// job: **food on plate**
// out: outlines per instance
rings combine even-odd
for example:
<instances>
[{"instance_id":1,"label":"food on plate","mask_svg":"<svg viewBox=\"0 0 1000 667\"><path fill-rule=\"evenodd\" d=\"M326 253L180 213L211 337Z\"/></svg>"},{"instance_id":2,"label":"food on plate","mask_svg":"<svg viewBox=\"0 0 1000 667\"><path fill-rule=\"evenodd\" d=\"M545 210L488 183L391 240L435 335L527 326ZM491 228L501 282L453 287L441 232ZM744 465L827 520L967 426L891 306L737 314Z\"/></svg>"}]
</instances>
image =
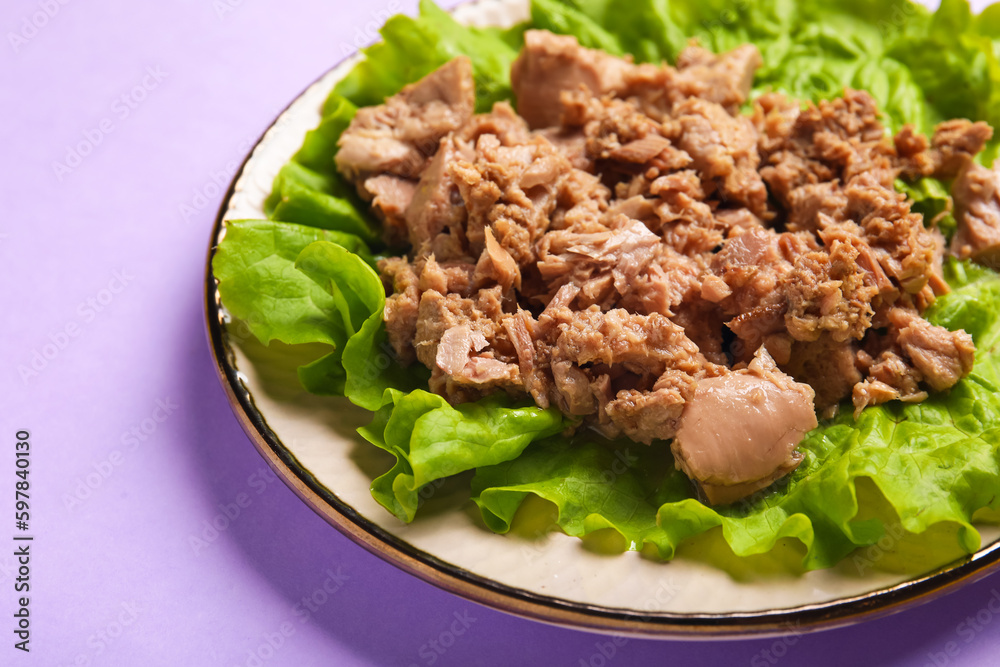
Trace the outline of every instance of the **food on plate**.
<instances>
[{"instance_id":1,"label":"food on plate","mask_svg":"<svg viewBox=\"0 0 1000 667\"><path fill-rule=\"evenodd\" d=\"M371 483L372 497L402 521L410 522L447 477L469 472L472 498L488 528L505 533L529 495L548 501L560 530L581 537L609 529L629 547L671 558L685 541L716 528L737 557L769 552L780 540L800 545L803 569L829 567L899 526L921 543L927 565L946 543L968 553L980 548L976 522L1000 507L1000 365L1000 277L992 269L1000 241L996 127L1000 120L1000 26L991 10L975 17L963 0L947 0L934 14L913 4L747 3L531 1L531 23L506 29L464 27L426 0L418 18L394 17L383 28L383 39L332 88L319 124L277 176L262 220L228 220L212 265L222 303L263 342L320 343L327 353L298 369L301 382L310 392L343 396L374 415L360 434L395 462Z\"/></svg>"},{"instance_id":2,"label":"food on plate","mask_svg":"<svg viewBox=\"0 0 1000 667\"><path fill-rule=\"evenodd\" d=\"M992 172L972 161L993 135L989 124L960 119L940 123L930 141L907 124L891 139L869 93L847 89L841 97L808 105L774 92L755 99L751 115L741 112L762 59L752 44L717 55L693 44L679 54L676 65L638 63L581 46L574 37L529 29L509 75L518 111L504 101L477 115L472 61L459 55L379 105L361 108L339 138L336 165L381 220L389 255L377 264L388 293L383 318L396 359L430 369L430 389L458 405L499 391L559 409L567 418L611 438L623 436L638 442L671 441L674 459L712 504L726 504L750 495L795 469L803 457L794 447L818 423L812 406L828 418L847 397L855 411L892 400L921 401L932 391L945 391L972 370L976 350L970 334L927 323L920 314L949 288L941 272L946 242L893 186L899 176L955 177L959 229L953 247L959 254L983 257L1000 243L1000 216Z\"/></svg>"}]
</instances>

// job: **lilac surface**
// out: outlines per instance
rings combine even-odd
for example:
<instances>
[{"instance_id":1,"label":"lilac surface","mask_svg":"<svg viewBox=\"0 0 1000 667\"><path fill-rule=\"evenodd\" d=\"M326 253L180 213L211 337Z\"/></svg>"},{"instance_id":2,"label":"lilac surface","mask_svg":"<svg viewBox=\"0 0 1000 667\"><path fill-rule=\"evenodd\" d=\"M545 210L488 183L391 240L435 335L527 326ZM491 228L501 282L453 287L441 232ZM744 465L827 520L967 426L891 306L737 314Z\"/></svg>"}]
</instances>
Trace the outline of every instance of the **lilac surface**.
<instances>
[{"instance_id":1,"label":"lilac surface","mask_svg":"<svg viewBox=\"0 0 1000 667\"><path fill-rule=\"evenodd\" d=\"M4 0L0 12L4 43L0 48L0 140L6 214L0 223L5 331L0 393L0 544L10 545L13 532L14 432L25 427L32 435L31 654L14 650L14 548L0 545L0 664L65 665L421 665L842 664L993 665L1000 643L1000 576L995 575L910 611L853 627L800 637L728 642L625 641L536 623L484 608L437 589L390 566L337 533L270 475L235 419L219 385L203 331L202 280L209 235L224 186L247 149L283 107L347 51L374 37L374 29L391 11L413 11L414 2L337 3L314 0L182 0L170 2ZM246 506L216 535L206 526L240 501ZM94 149L64 169L70 147L89 142ZM467 631L450 635L456 615L466 618ZM306 595L323 602L310 610L300 602Z\"/></svg>"}]
</instances>

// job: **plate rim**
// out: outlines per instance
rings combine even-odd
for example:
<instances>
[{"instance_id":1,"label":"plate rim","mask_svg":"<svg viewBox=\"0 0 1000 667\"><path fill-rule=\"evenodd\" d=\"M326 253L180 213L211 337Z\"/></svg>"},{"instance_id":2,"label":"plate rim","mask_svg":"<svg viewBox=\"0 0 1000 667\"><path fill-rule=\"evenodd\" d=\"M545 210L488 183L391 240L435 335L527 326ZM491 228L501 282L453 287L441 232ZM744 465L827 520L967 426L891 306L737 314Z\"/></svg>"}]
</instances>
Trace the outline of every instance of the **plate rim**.
<instances>
[{"instance_id":1,"label":"plate rim","mask_svg":"<svg viewBox=\"0 0 1000 667\"><path fill-rule=\"evenodd\" d=\"M924 603L988 576L1000 566L1000 539L956 561L893 586L837 600L764 611L715 613L642 612L638 610L595 605L544 595L499 582L464 569L413 546L360 514L317 480L280 441L254 403L253 395L240 376L226 329L224 312L212 266L232 197L254 153L282 117L306 92L360 52L356 51L334 63L289 102L261 134L243 158L224 195L213 224L205 265L203 302L206 325L205 331L216 373L238 423L265 462L300 499L330 525L364 549L405 572L460 597L503 612L557 626L607 634L654 639L738 639L797 634L832 629L890 615ZM486 3L491 0L472 0L457 6Z\"/></svg>"}]
</instances>

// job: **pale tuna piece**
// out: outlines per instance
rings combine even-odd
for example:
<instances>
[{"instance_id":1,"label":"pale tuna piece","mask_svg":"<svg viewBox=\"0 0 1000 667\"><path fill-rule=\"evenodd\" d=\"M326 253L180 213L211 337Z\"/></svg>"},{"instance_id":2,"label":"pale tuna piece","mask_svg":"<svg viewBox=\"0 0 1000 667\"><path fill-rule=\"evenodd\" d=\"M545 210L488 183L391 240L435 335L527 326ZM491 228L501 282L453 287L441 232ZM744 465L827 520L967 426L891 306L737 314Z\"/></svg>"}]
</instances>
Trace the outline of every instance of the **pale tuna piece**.
<instances>
[{"instance_id":1,"label":"pale tuna piece","mask_svg":"<svg viewBox=\"0 0 1000 667\"><path fill-rule=\"evenodd\" d=\"M521 289L521 276L520 269L517 263L507 250L497 242L491 230L488 226L485 230L485 247L476 266L473 280L476 285L486 285L492 283L499 284L504 292L512 288Z\"/></svg>"},{"instance_id":2,"label":"pale tuna piece","mask_svg":"<svg viewBox=\"0 0 1000 667\"><path fill-rule=\"evenodd\" d=\"M953 331L932 324L918 315L900 308L893 308L888 314L891 326L898 331L897 342L902 350L910 359L913 365L923 376L923 381L935 391L942 391L950 388L971 371L975 360L975 346L971 336L963 330Z\"/></svg>"},{"instance_id":3,"label":"pale tuna piece","mask_svg":"<svg viewBox=\"0 0 1000 667\"><path fill-rule=\"evenodd\" d=\"M417 183L413 188L409 203L404 210L406 233L414 250L421 250L423 244L430 241L447 228L463 223L466 216L465 208L449 168L452 163L461 159L469 160L474 158L474 153L468 145L449 136L442 139L435 155L427 164Z\"/></svg>"},{"instance_id":4,"label":"pale tuna piece","mask_svg":"<svg viewBox=\"0 0 1000 667\"><path fill-rule=\"evenodd\" d=\"M472 117L476 100L471 61L460 55L418 81L405 87L382 105L360 108L338 141L339 149L335 157L338 170L352 181L374 174L387 173L408 178L418 177L437 150L440 139L450 132L458 130Z\"/></svg>"},{"instance_id":5,"label":"pale tuna piece","mask_svg":"<svg viewBox=\"0 0 1000 667\"><path fill-rule=\"evenodd\" d=\"M366 179L363 183L363 191L372 197L372 209L383 223L384 237L390 242L397 242L406 236L406 221L404 217L405 212L413 200L417 185L411 180L405 179L388 174L381 174Z\"/></svg>"},{"instance_id":6,"label":"pale tuna piece","mask_svg":"<svg viewBox=\"0 0 1000 667\"><path fill-rule=\"evenodd\" d=\"M436 366L455 383L469 385L481 385L485 387L498 385L521 384L520 373L517 365L503 362L488 356L475 355L490 345L484 335L467 324L461 324L447 329L440 338L435 357Z\"/></svg>"},{"instance_id":7,"label":"pale tuna piece","mask_svg":"<svg viewBox=\"0 0 1000 667\"><path fill-rule=\"evenodd\" d=\"M744 44L728 52L717 55L705 49L695 46L689 46L680 53L677 63L678 71L673 83L677 93L690 97L698 97L721 105L735 114L739 107L747 98L753 83L755 72L764 64L761 55L757 48L751 44Z\"/></svg>"},{"instance_id":8,"label":"pale tuna piece","mask_svg":"<svg viewBox=\"0 0 1000 667\"><path fill-rule=\"evenodd\" d=\"M578 90L581 85L598 97L624 87L624 76L631 63L598 50L583 48L574 37L554 34L548 31L528 30L524 36L524 47L511 69L511 82L519 113L528 123L531 128L553 127L559 123L562 110L560 92Z\"/></svg>"},{"instance_id":9,"label":"pale tuna piece","mask_svg":"<svg viewBox=\"0 0 1000 667\"><path fill-rule=\"evenodd\" d=\"M960 172L952 187L952 195L954 199L958 229L952 241L952 252L961 258L969 258L989 266L995 266L996 260L1000 258L1000 160L990 170L972 163Z\"/></svg>"},{"instance_id":10,"label":"pale tuna piece","mask_svg":"<svg viewBox=\"0 0 1000 667\"><path fill-rule=\"evenodd\" d=\"M482 333L474 330L468 325L464 324L448 328L442 336L438 345L435 360L438 367L450 376L458 375L464 368L469 361L472 353L480 351L488 346L488 342Z\"/></svg>"},{"instance_id":11,"label":"pale tuna piece","mask_svg":"<svg viewBox=\"0 0 1000 667\"><path fill-rule=\"evenodd\" d=\"M700 380L684 408L672 447L677 466L698 483L710 503L716 505L730 503L754 493L795 469L803 458L795 449L806 433L818 425L813 406L814 391L808 385L796 382L779 370L765 348L761 347L747 368L715 377Z\"/></svg>"}]
</instances>

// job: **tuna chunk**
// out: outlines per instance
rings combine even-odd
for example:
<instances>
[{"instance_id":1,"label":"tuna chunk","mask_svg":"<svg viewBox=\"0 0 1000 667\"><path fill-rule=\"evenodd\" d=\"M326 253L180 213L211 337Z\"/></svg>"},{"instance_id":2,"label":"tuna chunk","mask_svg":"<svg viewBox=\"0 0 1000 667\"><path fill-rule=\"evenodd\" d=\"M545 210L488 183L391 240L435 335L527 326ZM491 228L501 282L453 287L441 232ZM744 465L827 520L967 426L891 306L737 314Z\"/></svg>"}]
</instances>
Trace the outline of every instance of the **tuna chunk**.
<instances>
[{"instance_id":1,"label":"tuna chunk","mask_svg":"<svg viewBox=\"0 0 1000 667\"><path fill-rule=\"evenodd\" d=\"M559 358L570 360L580 365L594 363L621 367L626 371L655 380L669 367L694 374L706 363L694 342L688 339L682 328L659 314L639 315L629 313L623 309L615 309L604 313L594 306L584 311L573 312L566 308L556 310L550 315L559 322L559 334L553 355Z\"/></svg>"},{"instance_id":2,"label":"tuna chunk","mask_svg":"<svg viewBox=\"0 0 1000 667\"><path fill-rule=\"evenodd\" d=\"M581 47L575 37L554 34L546 31L530 30L525 33L525 46L511 70L511 80L519 112L533 129L559 125L563 112L564 93L585 90L593 97L612 95L622 98L635 98L651 116L662 116L673 105L687 98L699 98L721 106L735 114L749 94L755 72L762 62L758 49L748 43L719 56L699 47L688 47L678 57L678 70L665 65L635 64L629 59L618 58L597 50Z\"/></svg>"},{"instance_id":3,"label":"tuna chunk","mask_svg":"<svg viewBox=\"0 0 1000 667\"><path fill-rule=\"evenodd\" d=\"M748 96L756 70L764 63L757 48L750 44L745 44L726 53L718 55L697 46L689 46L679 55L677 63L678 71L674 81L674 88L684 96L701 98L718 104L735 113Z\"/></svg>"},{"instance_id":4,"label":"tuna chunk","mask_svg":"<svg viewBox=\"0 0 1000 667\"><path fill-rule=\"evenodd\" d=\"M692 166L699 171L704 182L720 182L723 198L744 205L759 217L769 217L767 210L767 191L758 171L757 134L751 121L744 117L731 117L719 104L692 97L679 104L674 110L676 121L676 136L679 147L693 158Z\"/></svg>"},{"instance_id":5,"label":"tuna chunk","mask_svg":"<svg viewBox=\"0 0 1000 667\"><path fill-rule=\"evenodd\" d=\"M516 365L495 359L488 353L479 355L489 344L484 335L467 324L460 324L446 330L439 341L435 359L437 367L454 383L474 385L479 389L495 385L520 384L519 370Z\"/></svg>"},{"instance_id":6,"label":"tuna chunk","mask_svg":"<svg viewBox=\"0 0 1000 667\"><path fill-rule=\"evenodd\" d=\"M959 174L952 187L952 193L954 200L959 228L952 241L952 251L961 258L972 257L975 261L994 267L1000 256L1000 160L991 171L978 165L971 164Z\"/></svg>"},{"instance_id":7,"label":"tuna chunk","mask_svg":"<svg viewBox=\"0 0 1000 667\"><path fill-rule=\"evenodd\" d=\"M836 342L843 342L849 338L860 339L871 325L873 313L872 301L879 293L879 288L860 263L862 249L871 252L863 240L838 230L822 235L825 245L823 249L798 256L795 260L793 269L785 282L785 291L788 296L788 310L785 316L788 331L796 340L815 341L824 332L829 333Z\"/></svg>"},{"instance_id":8,"label":"tuna chunk","mask_svg":"<svg viewBox=\"0 0 1000 667\"><path fill-rule=\"evenodd\" d=\"M404 363L411 363L415 358L413 343L417 325L420 291L418 285L418 277L412 266L403 258L388 258L379 261L379 270L390 293L386 300L383 312L387 336L398 358Z\"/></svg>"},{"instance_id":9,"label":"tuna chunk","mask_svg":"<svg viewBox=\"0 0 1000 667\"><path fill-rule=\"evenodd\" d=\"M563 123L572 127L582 127L586 157L593 161L601 161L602 170L611 169L632 174L652 168L658 171L671 171L685 167L691 162L690 156L674 147L672 142L663 136L663 125L648 116L634 103L612 98L595 98L583 90L566 95L567 113Z\"/></svg>"},{"instance_id":10,"label":"tuna chunk","mask_svg":"<svg viewBox=\"0 0 1000 667\"><path fill-rule=\"evenodd\" d=\"M338 141L339 149L335 158L338 170L352 181L384 172L411 178L419 176L428 160L434 155L443 136L462 127L472 115L475 104L475 91L470 60L465 56L455 58L420 80L403 88L401 92L387 99L384 105L360 108Z\"/></svg>"},{"instance_id":11,"label":"tuna chunk","mask_svg":"<svg viewBox=\"0 0 1000 667\"><path fill-rule=\"evenodd\" d=\"M540 137L535 137L528 143L505 147L495 135L483 134L477 141L473 161L459 159L449 166L468 215L466 234L471 252L478 256L486 248L485 229L491 227L496 240L522 266L534 261L536 256L534 243L547 229L563 188L564 181L573 169L566 158L555 150L551 143Z\"/></svg>"},{"instance_id":12,"label":"tuna chunk","mask_svg":"<svg viewBox=\"0 0 1000 667\"><path fill-rule=\"evenodd\" d=\"M932 175L941 179L953 179L982 150L993 134L992 128L984 122L974 122L964 119L952 119L937 125L929 150L927 138L917 134L911 125L904 126L893 139L899 156L902 173L907 178Z\"/></svg>"},{"instance_id":13,"label":"tuna chunk","mask_svg":"<svg viewBox=\"0 0 1000 667\"><path fill-rule=\"evenodd\" d=\"M898 332L896 341L902 350L922 374L924 380L933 390L939 391L950 388L960 379L970 372L974 363L975 349L971 336L963 330L953 332L936 325L931 324L912 311L896 308L889 312L890 323Z\"/></svg>"},{"instance_id":14,"label":"tuna chunk","mask_svg":"<svg viewBox=\"0 0 1000 667\"><path fill-rule=\"evenodd\" d=\"M815 392L815 406L822 416L831 417L836 413L838 402L850 395L856 384L862 381L863 375L857 367L856 358L856 350L853 344L836 343L827 334L812 342L795 341L790 348L787 362L781 365L784 370L799 381L810 384Z\"/></svg>"},{"instance_id":15,"label":"tuna chunk","mask_svg":"<svg viewBox=\"0 0 1000 667\"><path fill-rule=\"evenodd\" d=\"M463 298L453 293L446 296L432 289L424 292L419 296L418 317L414 340L414 346L418 359L430 369L448 370L438 364L438 348L445 340L445 334L450 330L463 331L456 328L467 324L490 344L495 340L500 312L487 297L486 290L481 291L476 298ZM455 355L449 353L441 359L453 359ZM456 338L451 342L456 343L465 339ZM480 338L476 337L468 339L478 342ZM483 349L481 345L476 351Z\"/></svg>"},{"instance_id":16,"label":"tuna chunk","mask_svg":"<svg viewBox=\"0 0 1000 667\"><path fill-rule=\"evenodd\" d=\"M474 155L472 147L450 136L442 139L440 146L433 158L427 164L405 210L405 222L409 242L417 250L446 230L463 224L466 217L466 210L450 170L450 165L459 159L473 159Z\"/></svg>"},{"instance_id":17,"label":"tuna chunk","mask_svg":"<svg viewBox=\"0 0 1000 667\"><path fill-rule=\"evenodd\" d=\"M521 285L521 276L519 267L511 255L496 241L490 228L485 229L485 247L477 264L473 278L477 286L487 286L491 284L498 284L505 293L513 287L519 289Z\"/></svg>"},{"instance_id":18,"label":"tuna chunk","mask_svg":"<svg viewBox=\"0 0 1000 667\"><path fill-rule=\"evenodd\" d=\"M441 337L435 356L436 365L442 370L450 375L456 375L460 373L469 361L471 355L487 347L488 343L482 333L474 330L466 323L448 328Z\"/></svg>"},{"instance_id":19,"label":"tuna chunk","mask_svg":"<svg viewBox=\"0 0 1000 667\"><path fill-rule=\"evenodd\" d=\"M548 396L550 381L542 369L538 368L536 361L535 345L531 335L531 331L536 323L528 312L523 310L518 310L518 312L503 319L503 327L515 351L518 360L521 377L526 390L530 393L538 405L544 409L550 405Z\"/></svg>"},{"instance_id":20,"label":"tuna chunk","mask_svg":"<svg viewBox=\"0 0 1000 667\"><path fill-rule=\"evenodd\" d=\"M822 101L799 112L786 109L778 97L769 95L765 105L759 105L756 117L757 125L774 136L760 142L767 147L766 161L760 172L776 200L786 208L792 208L791 193L797 188L811 184L840 180L843 184L859 174L869 174L890 191L897 171L895 149L884 135L884 129L878 119L878 110L872 97L865 92L846 89L843 98Z\"/></svg>"},{"instance_id":21,"label":"tuna chunk","mask_svg":"<svg viewBox=\"0 0 1000 667\"><path fill-rule=\"evenodd\" d=\"M675 387L666 387L648 392L633 390L622 390L605 408L610 420L621 433L636 441L648 444L656 440L670 439L675 436L679 420L684 409L685 395Z\"/></svg>"},{"instance_id":22,"label":"tuna chunk","mask_svg":"<svg viewBox=\"0 0 1000 667\"><path fill-rule=\"evenodd\" d=\"M386 174L382 174L366 179L363 184L362 190L372 196L372 209L383 223L384 235L387 241L394 245L399 244L406 236L406 221L404 215L414 198L416 187L414 181Z\"/></svg>"},{"instance_id":23,"label":"tuna chunk","mask_svg":"<svg viewBox=\"0 0 1000 667\"><path fill-rule=\"evenodd\" d=\"M817 426L813 403L814 391L807 385L798 383L779 371L768 353L761 347L749 368L698 381L693 396L686 402L672 447L678 467L699 484L711 504L727 504L754 493L795 469L803 458L795 449L806 433Z\"/></svg>"},{"instance_id":24,"label":"tuna chunk","mask_svg":"<svg viewBox=\"0 0 1000 667\"><path fill-rule=\"evenodd\" d=\"M984 122L974 122L964 119L953 119L937 125L933 138L931 155L934 169L932 173L935 177L943 179L954 178L962 168L971 163L972 158L981 151L994 134L992 128Z\"/></svg>"},{"instance_id":25,"label":"tuna chunk","mask_svg":"<svg viewBox=\"0 0 1000 667\"><path fill-rule=\"evenodd\" d=\"M560 97L561 91L574 91L582 86L595 95L600 96L622 88L624 84L624 73L631 63L599 51L581 47L575 37L559 35L546 31L528 30L524 36L524 47L511 69L511 82L519 114L526 119L531 128L542 128L558 125L562 111Z\"/></svg>"},{"instance_id":26,"label":"tuna chunk","mask_svg":"<svg viewBox=\"0 0 1000 667\"><path fill-rule=\"evenodd\" d=\"M627 294L634 282L656 255L660 240L641 223L623 216L615 217L610 230L590 233L577 233L566 230L556 230L547 235L540 249L540 259L537 265L542 277L552 285L561 286L568 282L579 286L591 302L599 302L609 295L592 288L593 282L610 275L608 286L613 285L618 294Z\"/></svg>"}]
</instances>

